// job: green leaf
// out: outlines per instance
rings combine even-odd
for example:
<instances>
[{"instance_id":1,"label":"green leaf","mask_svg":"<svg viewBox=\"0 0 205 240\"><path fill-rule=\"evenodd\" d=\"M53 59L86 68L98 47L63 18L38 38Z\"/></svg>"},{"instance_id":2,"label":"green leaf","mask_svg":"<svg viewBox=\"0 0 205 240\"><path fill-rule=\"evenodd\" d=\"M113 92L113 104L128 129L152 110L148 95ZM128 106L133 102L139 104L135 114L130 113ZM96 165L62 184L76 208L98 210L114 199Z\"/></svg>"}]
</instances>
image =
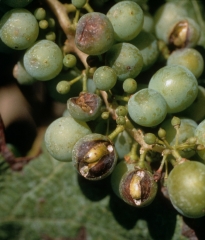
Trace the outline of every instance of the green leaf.
<instances>
[{"instance_id":1,"label":"green leaf","mask_svg":"<svg viewBox=\"0 0 205 240\"><path fill-rule=\"evenodd\" d=\"M185 238L181 237L181 219L176 218L176 212L170 207L169 202L159 197L149 207L141 209L137 209L127 205L113 194L110 185L110 178L96 182L90 182L78 176L71 163L60 162L52 159L44 148L44 152L39 157L27 164L21 172L15 172L8 170L5 175L1 174L0 201L0 240L23 240L27 239L32 240L46 239L43 237L49 235L50 239L61 238L72 239L77 236L82 227L86 229L87 240L130 240L138 239L142 240L161 239L169 239L176 240Z\"/></svg>"}]
</instances>

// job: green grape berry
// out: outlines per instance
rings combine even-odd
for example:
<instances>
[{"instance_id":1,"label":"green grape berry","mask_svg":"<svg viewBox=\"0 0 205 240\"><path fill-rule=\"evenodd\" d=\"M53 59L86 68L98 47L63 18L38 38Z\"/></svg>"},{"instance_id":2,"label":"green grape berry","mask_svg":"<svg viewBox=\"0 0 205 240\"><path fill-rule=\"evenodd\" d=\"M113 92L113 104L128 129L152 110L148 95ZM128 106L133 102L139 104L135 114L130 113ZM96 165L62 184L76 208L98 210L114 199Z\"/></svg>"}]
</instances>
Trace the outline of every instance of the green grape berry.
<instances>
[{"instance_id":1,"label":"green grape berry","mask_svg":"<svg viewBox=\"0 0 205 240\"><path fill-rule=\"evenodd\" d=\"M199 145L200 144L204 146L205 146L205 138L204 134L205 128L205 120L202 120L198 125L195 131L195 136L197 137L197 141ZM204 160L205 160L205 150L203 147L202 150L197 150L197 153L200 157L201 158Z\"/></svg>"},{"instance_id":2,"label":"green grape berry","mask_svg":"<svg viewBox=\"0 0 205 240\"><path fill-rule=\"evenodd\" d=\"M125 106L121 106L121 105L117 107L116 110L115 109L117 115L120 116L126 116L128 112L127 108Z\"/></svg>"},{"instance_id":3,"label":"green grape berry","mask_svg":"<svg viewBox=\"0 0 205 240\"><path fill-rule=\"evenodd\" d=\"M202 56L200 52L193 48L182 48L184 49L179 49L172 52L170 56L168 57L167 61L167 65L181 65L187 68L194 74L196 78L199 78L201 75L204 69L204 61Z\"/></svg>"},{"instance_id":4,"label":"green grape berry","mask_svg":"<svg viewBox=\"0 0 205 240\"><path fill-rule=\"evenodd\" d=\"M136 37L139 33L141 30L143 26L143 22L144 18L143 12L141 8L137 3L130 1L124 1L118 3L111 7L107 13L107 17L108 17L112 24L114 29L114 37L116 41L121 41L121 42L125 41L129 41Z\"/></svg>"},{"instance_id":5,"label":"green grape berry","mask_svg":"<svg viewBox=\"0 0 205 240\"><path fill-rule=\"evenodd\" d=\"M0 24L0 32L1 40L9 47L16 50L21 50L29 48L36 40L38 36L39 32L39 28L38 23L36 19L32 13L25 9L20 8L16 8L9 11L5 13L1 19Z\"/></svg>"},{"instance_id":6,"label":"green grape berry","mask_svg":"<svg viewBox=\"0 0 205 240\"><path fill-rule=\"evenodd\" d=\"M191 218L197 218L201 217L205 215L205 200L204 202L205 194L205 184L204 186L205 178L205 165L199 162L195 161L186 161L186 162L176 165L170 173L168 177L167 186L169 196L171 201L173 205L179 213L186 217Z\"/></svg>"},{"instance_id":7,"label":"green grape berry","mask_svg":"<svg viewBox=\"0 0 205 240\"><path fill-rule=\"evenodd\" d=\"M38 80L36 80L36 79L29 75L27 71L26 72L24 65L23 67L23 63L20 59L20 61L18 61L13 70L13 74L15 78L16 78L19 84L26 85L31 85Z\"/></svg>"},{"instance_id":8,"label":"green grape berry","mask_svg":"<svg viewBox=\"0 0 205 240\"><path fill-rule=\"evenodd\" d=\"M105 57L105 61L107 65L115 70L117 74L118 78L118 80L123 81L128 78L135 78L141 72L143 65L143 60L142 55L139 49L133 45L129 43L117 43L112 46L106 53Z\"/></svg>"},{"instance_id":9,"label":"green grape berry","mask_svg":"<svg viewBox=\"0 0 205 240\"><path fill-rule=\"evenodd\" d=\"M86 4L87 0L71 0L71 2L76 8L80 9L81 8Z\"/></svg>"},{"instance_id":10,"label":"green grape berry","mask_svg":"<svg viewBox=\"0 0 205 240\"><path fill-rule=\"evenodd\" d=\"M43 29L47 29L49 25L47 20L43 19L44 20L40 20L39 23L39 28Z\"/></svg>"},{"instance_id":11,"label":"green grape berry","mask_svg":"<svg viewBox=\"0 0 205 240\"><path fill-rule=\"evenodd\" d=\"M94 81L96 86L98 89L106 91L111 89L115 86L117 79L117 75L115 71L115 70L110 67L106 66L102 66L98 68L97 68L94 73L93 77L93 81Z\"/></svg>"},{"instance_id":12,"label":"green grape berry","mask_svg":"<svg viewBox=\"0 0 205 240\"><path fill-rule=\"evenodd\" d=\"M57 160L62 161L72 161L72 150L76 142L80 139L86 135L91 133L91 131L87 124L84 122L75 120L70 116L66 116L68 117L62 117L55 120L49 125L46 131L45 136L45 141L46 147L50 155Z\"/></svg>"},{"instance_id":13,"label":"green grape berry","mask_svg":"<svg viewBox=\"0 0 205 240\"><path fill-rule=\"evenodd\" d=\"M119 125L123 125L126 124L126 120L124 116L118 116L116 119L116 123Z\"/></svg>"},{"instance_id":14,"label":"green grape berry","mask_svg":"<svg viewBox=\"0 0 205 240\"><path fill-rule=\"evenodd\" d=\"M205 117L205 108L203 107L205 103L205 88L201 86L198 86L198 94L196 98L192 104L187 108L184 111L180 112L180 115L190 118L197 122L198 122L202 121Z\"/></svg>"},{"instance_id":15,"label":"green grape berry","mask_svg":"<svg viewBox=\"0 0 205 240\"><path fill-rule=\"evenodd\" d=\"M192 104L196 98L198 93L198 83L195 77L192 72L185 67L178 65L169 65L171 66L166 66L159 69L152 77L149 83L148 88L153 89L158 92L163 96L166 101L168 108L168 113L176 113L184 110Z\"/></svg>"},{"instance_id":16,"label":"green grape berry","mask_svg":"<svg viewBox=\"0 0 205 240\"><path fill-rule=\"evenodd\" d=\"M62 69L63 65L63 57L62 52L58 45L55 43L51 41L47 40L41 40L37 42L34 45L28 49L24 55L24 56L23 60L26 71L32 76L38 80L45 81L49 80L55 77L59 74Z\"/></svg>"},{"instance_id":17,"label":"green grape berry","mask_svg":"<svg viewBox=\"0 0 205 240\"><path fill-rule=\"evenodd\" d=\"M47 33L46 33L45 37L47 41L48 40L55 42L56 38L56 36L55 32L51 31Z\"/></svg>"},{"instance_id":18,"label":"green grape berry","mask_svg":"<svg viewBox=\"0 0 205 240\"><path fill-rule=\"evenodd\" d=\"M152 33L144 31L141 31L133 40L129 41L132 44L137 47L140 51L142 55L143 59L143 67L142 71L146 71L147 70L157 61L159 54L159 52L157 40L155 36Z\"/></svg>"},{"instance_id":19,"label":"green grape berry","mask_svg":"<svg viewBox=\"0 0 205 240\"><path fill-rule=\"evenodd\" d=\"M75 43L78 48L83 52L90 55L99 55L106 52L113 44L114 42L114 31L112 25L110 21L105 14L97 12L92 12L84 15L79 19L77 26L75 37Z\"/></svg>"},{"instance_id":20,"label":"green grape berry","mask_svg":"<svg viewBox=\"0 0 205 240\"><path fill-rule=\"evenodd\" d=\"M142 126L149 127L153 127L161 123L165 118L167 114L167 105L165 100L162 95L158 92L152 89L145 88L137 92L131 96L128 102L128 111L129 115L134 122Z\"/></svg>"},{"instance_id":21,"label":"green grape berry","mask_svg":"<svg viewBox=\"0 0 205 240\"><path fill-rule=\"evenodd\" d=\"M34 15L37 20L44 20L46 17L46 10L45 9L41 7L42 8L38 8L34 11Z\"/></svg>"},{"instance_id":22,"label":"green grape berry","mask_svg":"<svg viewBox=\"0 0 205 240\"><path fill-rule=\"evenodd\" d=\"M63 63L65 67L70 68L75 67L77 62L77 59L75 55L71 54L66 54L63 59Z\"/></svg>"},{"instance_id":23,"label":"green grape berry","mask_svg":"<svg viewBox=\"0 0 205 240\"><path fill-rule=\"evenodd\" d=\"M155 144L157 140L157 137L152 133L146 133L144 136L144 141L148 144Z\"/></svg>"},{"instance_id":24,"label":"green grape berry","mask_svg":"<svg viewBox=\"0 0 205 240\"><path fill-rule=\"evenodd\" d=\"M124 92L131 94L136 92L137 88L137 83L135 79L131 78L127 78L123 83L123 88Z\"/></svg>"},{"instance_id":25,"label":"green grape berry","mask_svg":"<svg viewBox=\"0 0 205 240\"><path fill-rule=\"evenodd\" d=\"M70 90L70 83L68 81L62 80L64 81L60 81L57 85L56 88L58 93L63 94L67 94Z\"/></svg>"}]
</instances>

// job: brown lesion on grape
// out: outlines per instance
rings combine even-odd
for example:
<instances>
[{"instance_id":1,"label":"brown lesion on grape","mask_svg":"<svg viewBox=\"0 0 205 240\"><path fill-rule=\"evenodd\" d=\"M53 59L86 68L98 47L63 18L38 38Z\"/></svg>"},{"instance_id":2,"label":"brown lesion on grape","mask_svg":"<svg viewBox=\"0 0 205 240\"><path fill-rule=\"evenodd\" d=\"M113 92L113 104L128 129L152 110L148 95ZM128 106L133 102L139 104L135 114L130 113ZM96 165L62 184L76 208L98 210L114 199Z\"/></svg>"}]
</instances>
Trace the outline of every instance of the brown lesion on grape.
<instances>
[{"instance_id":1,"label":"brown lesion on grape","mask_svg":"<svg viewBox=\"0 0 205 240\"><path fill-rule=\"evenodd\" d=\"M125 199L132 205L135 206L139 206L149 198L151 193L151 189L152 185L150 177L147 173L147 172L141 169L136 169L138 170L133 171L129 174L128 175L124 181L122 188L122 194Z\"/></svg>"},{"instance_id":2,"label":"brown lesion on grape","mask_svg":"<svg viewBox=\"0 0 205 240\"><path fill-rule=\"evenodd\" d=\"M78 156L77 154L78 164L78 169L82 176L86 178L95 178L100 177L107 173L113 165L115 158L114 148L111 142L103 140L95 140L91 141L88 141L81 144L78 150Z\"/></svg>"},{"instance_id":3,"label":"brown lesion on grape","mask_svg":"<svg viewBox=\"0 0 205 240\"><path fill-rule=\"evenodd\" d=\"M81 93L78 98L73 98L71 99L73 103L79 106L84 112L89 113L93 113L95 111L97 104L98 104L97 99L95 94L85 93Z\"/></svg>"},{"instance_id":4,"label":"brown lesion on grape","mask_svg":"<svg viewBox=\"0 0 205 240\"><path fill-rule=\"evenodd\" d=\"M181 22L177 23L172 32L170 35L169 42L170 44L180 48L184 48L187 44L187 40L188 30L189 26L187 21L179 21Z\"/></svg>"}]
</instances>

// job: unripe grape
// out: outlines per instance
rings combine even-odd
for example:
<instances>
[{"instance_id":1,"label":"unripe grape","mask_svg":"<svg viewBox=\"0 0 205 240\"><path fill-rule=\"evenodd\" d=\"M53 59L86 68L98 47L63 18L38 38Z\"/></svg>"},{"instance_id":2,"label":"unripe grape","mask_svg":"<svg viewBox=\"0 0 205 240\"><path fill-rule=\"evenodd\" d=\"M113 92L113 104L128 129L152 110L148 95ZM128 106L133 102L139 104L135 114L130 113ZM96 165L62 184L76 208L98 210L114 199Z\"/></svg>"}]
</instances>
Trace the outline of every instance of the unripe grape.
<instances>
[{"instance_id":1,"label":"unripe grape","mask_svg":"<svg viewBox=\"0 0 205 240\"><path fill-rule=\"evenodd\" d=\"M76 45L81 51L90 55L99 55L106 52L113 44L114 42L114 31L111 23L107 16L102 13L95 12L91 12L84 15L79 19L77 26L75 37L75 41Z\"/></svg>"},{"instance_id":2,"label":"unripe grape","mask_svg":"<svg viewBox=\"0 0 205 240\"><path fill-rule=\"evenodd\" d=\"M167 184L167 188L170 199L173 205L179 213L186 217L191 218L197 218L201 217L205 215L205 200L204 202L205 194L205 184L204 186L205 178L205 165L199 162L195 161L184 161L186 162L176 165L170 173L168 177Z\"/></svg>"},{"instance_id":3,"label":"unripe grape","mask_svg":"<svg viewBox=\"0 0 205 240\"><path fill-rule=\"evenodd\" d=\"M129 134L124 130L123 132L119 133L115 139L114 140L115 148L119 159L124 159L124 156L130 152L132 146L133 140Z\"/></svg>"},{"instance_id":4,"label":"unripe grape","mask_svg":"<svg viewBox=\"0 0 205 240\"><path fill-rule=\"evenodd\" d=\"M77 62L77 57L76 59L75 55L71 54L66 54L63 59L63 62L64 66L70 68L75 67Z\"/></svg>"},{"instance_id":5,"label":"unripe grape","mask_svg":"<svg viewBox=\"0 0 205 240\"><path fill-rule=\"evenodd\" d=\"M28 49L24 55L23 62L24 60L24 65L27 72L32 76L38 80L46 81L51 79L55 77L59 74L62 69L63 63L63 57L62 52L58 45L55 43L51 41L47 40L41 40L37 42L34 45Z\"/></svg>"},{"instance_id":6,"label":"unripe grape","mask_svg":"<svg viewBox=\"0 0 205 240\"><path fill-rule=\"evenodd\" d=\"M124 106L118 106L115 111L117 112L115 113L119 116L126 116L128 112L126 107Z\"/></svg>"},{"instance_id":7,"label":"unripe grape","mask_svg":"<svg viewBox=\"0 0 205 240\"><path fill-rule=\"evenodd\" d=\"M60 81L57 85L56 88L59 93L62 94L67 94L70 90L70 83L68 81L62 80L64 81Z\"/></svg>"},{"instance_id":8,"label":"unripe grape","mask_svg":"<svg viewBox=\"0 0 205 240\"><path fill-rule=\"evenodd\" d=\"M87 0L71 0L71 2L75 7L80 9L81 8L86 4Z\"/></svg>"},{"instance_id":9,"label":"unripe grape","mask_svg":"<svg viewBox=\"0 0 205 240\"><path fill-rule=\"evenodd\" d=\"M204 69L204 61L202 56L200 52L195 49L191 48L182 48L184 49L179 49L172 52L170 56L168 57L167 61L167 65L181 65L187 68L194 74L196 78L199 78L201 75Z\"/></svg>"},{"instance_id":10,"label":"unripe grape","mask_svg":"<svg viewBox=\"0 0 205 240\"><path fill-rule=\"evenodd\" d=\"M178 65L169 65L171 66L166 66L159 69L152 77L149 83L148 89L149 88L159 92L163 96L166 101L168 108L168 113L176 113L184 110L192 104L196 98L198 93L198 83L195 77L192 72L185 67Z\"/></svg>"},{"instance_id":11,"label":"unripe grape","mask_svg":"<svg viewBox=\"0 0 205 240\"><path fill-rule=\"evenodd\" d=\"M141 8L137 3L129 1L124 1L116 4L110 8L107 14L107 16L111 22L114 29L114 37L116 41L121 41L121 42L125 41L129 41L136 37L139 33L141 30L143 26L143 22L144 18L143 12Z\"/></svg>"},{"instance_id":12,"label":"unripe grape","mask_svg":"<svg viewBox=\"0 0 205 240\"><path fill-rule=\"evenodd\" d=\"M204 109L205 101L205 88L201 86L198 86L198 94L196 98L192 104L187 108L183 111L179 113L182 116L184 116L192 119L197 122L198 122L202 121L205 117L205 107Z\"/></svg>"},{"instance_id":13,"label":"unripe grape","mask_svg":"<svg viewBox=\"0 0 205 240\"><path fill-rule=\"evenodd\" d=\"M107 65L111 67L116 71L118 78L118 80L123 81L128 78L134 78L141 72L143 65L143 60L142 55L139 49L133 45L129 43L118 43L114 45L106 52L105 59Z\"/></svg>"},{"instance_id":14,"label":"unripe grape","mask_svg":"<svg viewBox=\"0 0 205 240\"><path fill-rule=\"evenodd\" d=\"M56 38L56 36L55 32L51 31L47 33L46 33L45 37L47 41L48 40L55 42Z\"/></svg>"},{"instance_id":15,"label":"unripe grape","mask_svg":"<svg viewBox=\"0 0 205 240\"><path fill-rule=\"evenodd\" d=\"M44 8L40 7L41 8L37 8L34 12L34 15L37 20L41 20L45 19L46 16L46 12Z\"/></svg>"},{"instance_id":16,"label":"unripe grape","mask_svg":"<svg viewBox=\"0 0 205 240\"><path fill-rule=\"evenodd\" d=\"M18 50L22 50L27 48L31 46L36 40L38 36L39 32L39 28L38 23L36 19L33 15L32 13L25 9L17 8L19 9L13 9L5 13L1 19L0 26L0 32L1 40L8 46L13 49Z\"/></svg>"},{"instance_id":17,"label":"unripe grape","mask_svg":"<svg viewBox=\"0 0 205 240\"><path fill-rule=\"evenodd\" d=\"M130 43L137 47L140 51L142 55L143 59L143 66L142 71L144 71L150 68L156 61L159 55L159 52L157 40L155 36L151 33L149 32L141 31L134 39L130 41Z\"/></svg>"},{"instance_id":18,"label":"unripe grape","mask_svg":"<svg viewBox=\"0 0 205 240\"><path fill-rule=\"evenodd\" d=\"M128 102L128 112L132 120L136 123L142 126L151 127L155 126L161 123L165 118L167 114L167 105L165 100L162 95L158 92L152 89L145 88L137 92L133 95L130 98Z\"/></svg>"},{"instance_id":19,"label":"unripe grape","mask_svg":"<svg viewBox=\"0 0 205 240\"><path fill-rule=\"evenodd\" d=\"M197 138L197 143L202 145L205 146L205 138L204 134L205 130L205 120L204 120L200 122L195 131L195 135ZM197 153L200 157L201 158L204 160L205 160L205 149L201 148L204 150L197 150Z\"/></svg>"},{"instance_id":20,"label":"unripe grape","mask_svg":"<svg viewBox=\"0 0 205 240\"><path fill-rule=\"evenodd\" d=\"M71 116L66 116L68 117L62 117L57 119L50 124L47 129L45 135L45 141L46 147L51 156L60 161L71 161L72 159L72 150L76 142L84 136L91 133L91 131L87 124L85 122L79 121L74 120Z\"/></svg>"},{"instance_id":21,"label":"unripe grape","mask_svg":"<svg viewBox=\"0 0 205 240\"><path fill-rule=\"evenodd\" d=\"M106 66L102 66L98 68L97 68L95 72L94 71L93 80L94 81L96 86L98 89L106 91L111 89L115 86L117 79L117 75L115 71L115 70L110 67Z\"/></svg>"},{"instance_id":22,"label":"unripe grape","mask_svg":"<svg viewBox=\"0 0 205 240\"><path fill-rule=\"evenodd\" d=\"M147 133L144 135L144 139L145 143L150 144L155 144L157 139L157 137L152 133Z\"/></svg>"},{"instance_id":23,"label":"unripe grape","mask_svg":"<svg viewBox=\"0 0 205 240\"><path fill-rule=\"evenodd\" d=\"M135 92L136 92L137 88L137 81L136 83L135 79L131 78L127 78L123 83L123 90L127 93L131 94Z\"/></svg>"},{"instance_id":24,"label":"unripe grape","mask_svg":"<svg viewBox=\"0 0 205 240\"><path fill-rule=\"evenodd\" d=\"M40 20L39 23L39 27L42 29L47 29L49 25L47 20Z\"/></svg>"},{"instance_id":25,"label":"unripe grape","mask_svg":"<svg viewBox=\"0 0 205 240\"><path fill-rule=\"evenodd\" d=\"M26 71L24 66L23 65L22 61L18 61L13 70L13 74L14 76L17 80L19 84L28 85L32 84L37 81L36 79L29 75L27 71Z\"/></svg>"}]
</instances>

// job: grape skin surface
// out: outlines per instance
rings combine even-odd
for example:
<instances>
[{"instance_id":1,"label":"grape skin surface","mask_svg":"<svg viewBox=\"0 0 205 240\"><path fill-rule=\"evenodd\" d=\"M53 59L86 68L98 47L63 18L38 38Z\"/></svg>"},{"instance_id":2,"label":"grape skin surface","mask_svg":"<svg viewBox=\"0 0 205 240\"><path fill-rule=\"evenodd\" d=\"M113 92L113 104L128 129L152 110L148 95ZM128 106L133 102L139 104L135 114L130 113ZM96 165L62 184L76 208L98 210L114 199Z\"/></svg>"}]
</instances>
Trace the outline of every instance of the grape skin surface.
<instances>
[{"instance_id":1,"label":"grape skin surface","mask_svg":"<svg viewBox=\"0 0 205 240\"><path fill-rule=\"evenodd\" d=\"M197 218L201 217L205 215L205 183L204 185L205 179L205 165L199 162L193 161L186 161L186 162L176 165L170 173L168 177L167 186L170 199L173 205L179 213L180 212L183 216L190 218Z\"/></svg>"},{"instance_id":2,"label":"grape skin surface","mask_svg":"<svg viewBox=\"0 0 205 240\"><path fill-rule=\"evenodd\" d=\"M143 26L144 17L143 12L141 8L137 3L129 1L124 1L116 4L112 7L111 7L107 13L107 16L110 20L113 26L115 35L114 36L116 41L129 41L136 37L140 32Z\"/></svg>"},{"instance_id":3,"label":"grape skin surface","mask_svg":"<svg viewBox=\"0 0 205 240\"><path fill-rule=\"evenodd\" d=\"M192 119L197 122L198 122L202 121L205 117L205 107L204 109L205 101L205 88L201 86L198 86L198 94L196 98L192 104L187 108L183 111L179 113L182 116L184 116Z\"/></svg>"},{"instance_id":4,"label":"grape skin surface","mask_svg":"<svg viewBox=\"0 0 205 240\"><path fill-rule=\"evenodd\" d=\"M46 147L51 156L60 161L72 161L72 150L76 142L80 139L86 135L91 133L91 131L87 124L85 122L74 120L71 116L67 116L65 117L61 117L52 122L48 127L45 134L45 141Z\"/></svg>"},{"instance_id":5,"label":"grape skin surface","mask_svg":"<svg viewBox=\"0 0 205 240\"><path fill-rule=\"evenodd\" d=\"M142 71L145 71L149 69L156 61L158 57L159 53L157 40L154 35L148 32L142 31L134 38L134 39L129 42L130 43L137 47L140 51L142 55L143 59L143 66Z\"/></svg>"},{"instance_id":6,"label":"grape skin surface","mask_svg":"<svg viewBox=\"0 0 205 240\"><path fill-rule=\"evenodd\" d=\"M188 68L195 76L197 78L199 78L201 75L204 69L204 61L202 56L200 52L193 48L182 48L184 49L179 49L172 52L170 56L168 57L167 61L167 65L181 65Z\"/></svg>"},{"instance_id":7,"label":"grape skin surface","mask_svg":"<svg viewBox=\"0 0 205 240\"><path fill-rule=\"evenodd\" d=\"M59 74L62 69L63 65L63 55L61 51L61 50L57 44L51 41L47 40L41 40L37 42L32 46L32 47L28 49L24 55L24 56L23 60L26 71L32 76L38 80L46 81L51 79L55 77Z\"/></svg>"},{"instance_id":8,"label":"grape skin surface","mask_svg":"<svg viewBox=\"0 0 205 240\"><path fill-rule=\"evenodd\" d=\"M157 125L161 123L165 118L167 113L167 106L166 102L161 94L156 91L155 90L146 88L141 90L137 92L131 96L128 102L128 112L133 121L138 124L142 126L148 127L152 127Z\"/></svg>"},{"instance_id":9,"label":"grape skin surface","mask_svg":"<svg viewBox=\"0 0 205 240\"><path fill-rule=\"evenodd\" d=\"M102 66L98 68L97 68L93 76L93 80L95 84L98 89L107 91L108 90L112 89L116 83L117 79L117 75L115 71L110 67L106 66Z\"/></svg>"},{"instance_id":10,"label":"grape skin surface","mask_svg":"<svg viewBox=\"0 0 205 240\"><path fill-rule=\"evenodd\" d=\"M112 25L110 21L105 14L100 13L96 12L92 12L90 13L84 14L79 20L77 25L75 37L75 43L78 48L83 52L90 55L99 55L105 53L114 43L114 31Z\"/></svg>"},{"instance_id":11,"label":"grape skin surface","mask_svg":"<svg viewBox=\"0 0 205 240\"><path fill-rule=\"evenodd\" d=\"M198 93L198 83L193 73L186 68L182 66L178 65L173 65L169 66L166 66L159 69L151 78L149 83L148 88L153 89L159 92L163 96L167 103L168 107L168 113L176 113L184 110L192 104L196 98Z\"/></svg>"},{"instance_id":12,"label":"grape skin surface","mask_svg":"<svg viewBox=\"0 0 205 240\"><path fill-rule=\"evenodd\" d=\"M107 65L111 67L116 71L118 78L118 80L123 81L128 78L134 78L141 72L143 65L143 60L142 55L139 49L133 45L129 43L118 43L114 45L107 51L107 52L105 56L105 61Z\"/></svg>"},{"instance_id":13,"label":"grape skin surface","mask_svg":"<svg viewBox=\"0 0 205 240\"><path fill-rule=\"evenodd\" d=\"M195 132L195 136L197 137L199 145L200 144L205 145L205 134L204 136L205 128L205 120L201 121L199 125L197 127ZM200 157L201 158L204 160L205 160L205 150L198 150L197 153Z\"/></svg>"},{"instance_id":14,"label":"grape skin surface","mask_svg":"<svg viewBox=\"0 0 205 240\"><path fill-rule=\"evenodd\" d=\"M25 9L17 8L18 9L13 9L5 13L1 19L0 24L0 32L1 40L9 47L16 50L22 50L26 49L32 45L36 40L38 36L39 32L39 28L38 23L36 19L33 15L32 13Z\"/></svg>"}]
</instances>

